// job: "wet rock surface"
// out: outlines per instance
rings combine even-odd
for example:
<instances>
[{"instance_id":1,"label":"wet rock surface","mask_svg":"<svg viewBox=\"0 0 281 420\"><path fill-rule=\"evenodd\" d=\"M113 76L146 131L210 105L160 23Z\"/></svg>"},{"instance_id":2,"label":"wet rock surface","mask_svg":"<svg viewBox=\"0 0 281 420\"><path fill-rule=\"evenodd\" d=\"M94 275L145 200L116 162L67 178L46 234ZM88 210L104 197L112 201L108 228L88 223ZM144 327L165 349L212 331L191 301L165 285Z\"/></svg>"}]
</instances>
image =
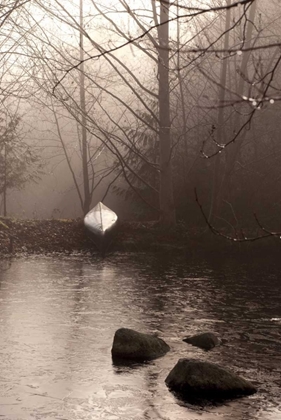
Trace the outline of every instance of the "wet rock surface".
<instances>
[{"instance_id":1,"label":"wet rock surface","mask_svg":"<svg viewBox=\"0 0 281 420\"><path fill-rule=\"evenodd\" d=\"M165 355L170 349L170 348L165 341L155 336L138 332L134 330L126 328L121 328L116 331L114 338L112 349L112 355L113 359L124 359L140 361L151 360L158 358Z\"/></svg>"},{"instance_id":2,"label":"wet rock surface","mask_svg":"<svg viewBox=\"0 0 281 420\"><path fill-rule=\"evenodd\" d=\"M221 343L221 341L214 333L208 332L206 332L187 337L182 340L187 343L200 348L207 351L217 346Z\"/></svg>"},{"instance_id":3,"label":"wet rock surface","mask_svg":"<svg viewBox=\"0 0 281 420\"><path fill-rule=\"evenodd\" d=\"M184 399L194 401L202 399L216 401L248 395L254 394L257 390L255 386L250 382L240 377L236 374L218 365L208 362L192 359L180 359L178 362L168 375L165 381L170 390L176 392Z\"/></svg>"}]
</instances>

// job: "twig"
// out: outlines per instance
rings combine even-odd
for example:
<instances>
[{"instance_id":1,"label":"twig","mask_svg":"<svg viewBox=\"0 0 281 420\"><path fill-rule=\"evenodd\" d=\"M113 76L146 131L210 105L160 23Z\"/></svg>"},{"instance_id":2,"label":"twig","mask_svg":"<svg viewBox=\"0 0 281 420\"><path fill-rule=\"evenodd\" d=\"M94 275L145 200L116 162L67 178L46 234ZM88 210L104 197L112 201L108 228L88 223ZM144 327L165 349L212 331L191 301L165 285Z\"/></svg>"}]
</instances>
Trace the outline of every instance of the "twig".
<instances>
[{"instance_id":1,"label":"twig","mask_svg":"<svg viewBox=\"0 0 281 420\"><path fill-rule=\"evenodd\" d=\"M255 213L254 214L255 219L259 227L266 234L250 237L246 237L242 230L241 231L242 237L237 237L239 236L234 237L223 233L218 230L212 225L210 223L203 209L203 207L198 198L196 187L194 190L195 194L195 198L196 202L200 209L202 215L206 223L206 224L213 234L217 235L234 242L251 242L269 237L277 237L277 236L281 238L281 232L274 232L270 231L263 227L261 223L259 221Z\"/></svg>"}]
</instances>

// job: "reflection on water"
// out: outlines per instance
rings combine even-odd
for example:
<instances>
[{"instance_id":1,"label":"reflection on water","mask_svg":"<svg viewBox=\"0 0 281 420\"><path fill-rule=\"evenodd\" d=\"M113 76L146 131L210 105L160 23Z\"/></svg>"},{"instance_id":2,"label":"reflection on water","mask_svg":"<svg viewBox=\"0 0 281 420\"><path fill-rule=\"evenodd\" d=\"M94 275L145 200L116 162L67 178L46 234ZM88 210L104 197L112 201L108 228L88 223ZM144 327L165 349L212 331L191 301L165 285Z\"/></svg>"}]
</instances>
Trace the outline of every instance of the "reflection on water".
<instances>
[{"instance_id":1,"label":"reflection on water","mask_svg":"<svg viewBox=\"0 0 281 420\"><path fill-rule=\"evenodd\" d=\"M280 350L281 344L281 320L279 268L261 261L249 266L235 260L217 264L212 262L170 261L166 257L162 260L142 255L137 256L114 256L105 261L40 257L15 260L4 264L0 272L0 420L50 419L83 420L87 419L126 420L164 419L169 420L193 419L214 420L240 420L244 419L281 420L280 392L281 384ZM253 396L230 402L223 406L199 408L178 401L167 389L164 382L167 375L180 357L194 357L228 366L258 385L259 392ZM115 330L122 326L159 334L171 347L171 351L164 357L148 363L128 366L114 365L111 359L111 347ZM224 344L207 353L182 342L183 336L208 330L219 334L224 340Z\"/></svg>"}]
</instances>

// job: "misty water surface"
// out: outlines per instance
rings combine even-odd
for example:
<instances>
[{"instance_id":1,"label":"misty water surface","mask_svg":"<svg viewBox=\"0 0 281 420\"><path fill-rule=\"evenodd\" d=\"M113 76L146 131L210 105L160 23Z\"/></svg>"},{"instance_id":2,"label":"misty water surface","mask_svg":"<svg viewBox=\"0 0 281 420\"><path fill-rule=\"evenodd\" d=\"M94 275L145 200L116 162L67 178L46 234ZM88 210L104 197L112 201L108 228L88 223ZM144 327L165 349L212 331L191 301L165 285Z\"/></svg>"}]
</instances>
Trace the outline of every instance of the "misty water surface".
<instances>
[{"instance_id":1,"label":"misty water surface","mask_svg":"<svg viewBox=\"0 0 281 420\"><path fill-rule=\"evenodd\" d=\"M0 282L0 419L11 420L49 419L72 420L98 419L115 420L144 419L187 420L242 419L281 420L280 392L281 388L280 346L281 342L280 267L264 261L247 263L236 261L215 262L182 260L174 261L168 257L124 256L111 257L103 261L96 259L91 261L81 257L27 257L1 263ZM217 407L196 407L181 402L165 387L164 379L180 357L195 357L227 366L256 384L260 391L253 396L233 401ZM171 347L171 351L164 357L149 363L130 367L113 365L111 357L111 347L115 330L122 326L136 329L143 332L158 333ZM220 335L226 342L208 353L182 342L183 336L202 331L212 331Z\"/></svg>"}]
</instances>

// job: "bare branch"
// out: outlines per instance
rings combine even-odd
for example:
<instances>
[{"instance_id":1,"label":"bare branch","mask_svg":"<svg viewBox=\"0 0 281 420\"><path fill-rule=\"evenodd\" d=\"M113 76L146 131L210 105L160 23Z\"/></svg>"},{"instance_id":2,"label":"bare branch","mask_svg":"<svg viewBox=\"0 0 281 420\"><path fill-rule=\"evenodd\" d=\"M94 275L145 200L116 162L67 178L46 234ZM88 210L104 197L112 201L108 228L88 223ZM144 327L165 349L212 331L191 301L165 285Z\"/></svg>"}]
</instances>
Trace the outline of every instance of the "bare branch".
<instances>
[{"instance_id":1,"label":"bare branch","mask_svg":"<svg viewBox=\"0 0 281 420\"><path fill-rule=\"evenodd\" d=\"M270 237L275 237L280 236L281 238L281 232L272 232L264 228L259 221L256 215L255 213L254 215L256 221L257 221L259 228L265 232L265 234L256 236L246 237L243 232L243 231L240 230L240 235L235 228L236 234L236 236L231 236L223 233L214 227L209 221L203 209L203 207L199 200L196 189L196 187L194 191L195 193L195 200L198 206L207 226L211 232L217 236L223 237L224 238L233 242L254 242L254 241Z\"/></svg>"}]
</instances>

